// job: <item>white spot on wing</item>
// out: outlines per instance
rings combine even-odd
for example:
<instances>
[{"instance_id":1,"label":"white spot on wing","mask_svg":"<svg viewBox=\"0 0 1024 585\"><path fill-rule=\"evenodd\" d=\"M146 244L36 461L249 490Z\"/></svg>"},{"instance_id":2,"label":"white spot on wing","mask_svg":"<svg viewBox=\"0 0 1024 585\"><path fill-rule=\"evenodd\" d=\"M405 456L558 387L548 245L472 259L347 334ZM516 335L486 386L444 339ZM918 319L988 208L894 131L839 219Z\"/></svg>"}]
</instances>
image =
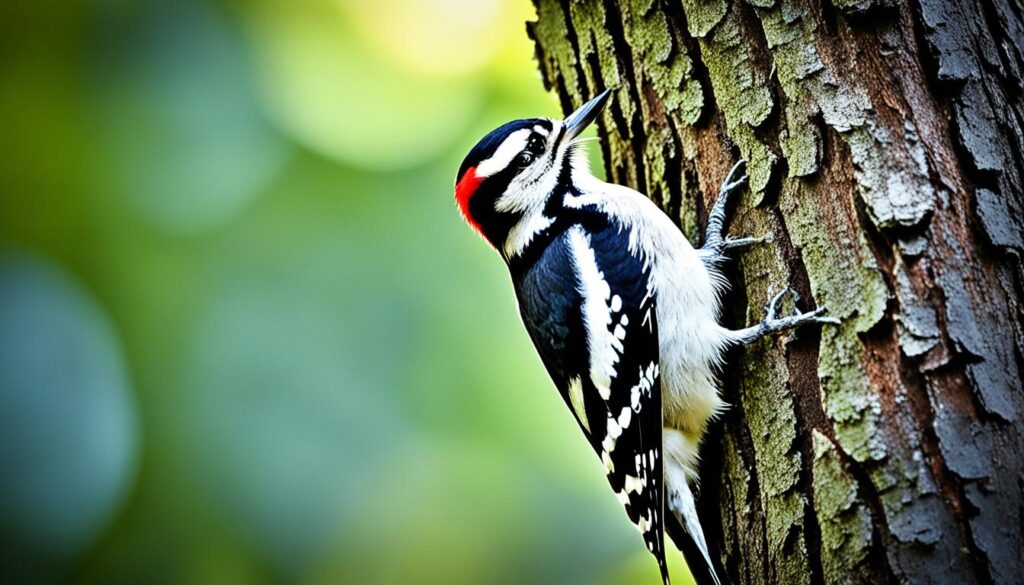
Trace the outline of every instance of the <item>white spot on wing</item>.
<instances>
[{"instance_id":1,"label":"white spot on wing","mask_svg":"<svg viewBox=\"0 0 1024 585\"><path fill-rule=\"evenodd\" d=\"M614 440L621 436L622 432L622 428L615 419L609 416L607 423L607 436Z\"/></svg>"},{"instance_id":2,"label":"white spot on wing","mask_svg":"<svg viewBox=\"0 0 1024 585\"><path fill-rule=\"evenodd\" d=\"M575 377L570 380L569 387L569 394L572 407L582 425L589 434L590 429L585 408L585 403L583 395L583 390L581 381L579 377Z\"/></svg>"},{"instance_id":3,"label":"white spot on wing","mask_svg":"<svg viewBox=\"0 0 1024 585\"><path fill-rule=\"evenodd\" d=\"M642 493L645 483L638 477L629 475L625 476L624 489L627 493Z\"/></svg>"},{"instance_id":4,"label":"white spot on wing","mask_svg":"<svg viewBox=\"0 0 1024 585\"><path fill-rule=\"evenodd\" d=\"M613 451L616 443L616 438L610 435L606 435L602 443L602 447L605 453L609 453Z\"/></svg>"},{"instance_id":5,"label":"white spot on wing","mask_svg":"<svg viewBox=\"0 0 1024 585\"><path fill-rule=\"evenodd\" d=\"M636 524L637 529L642 533L646 533L652 527L652 523L649 517L641 516L640 516ZM648 512L648 516L651 514Z\"/></svg>"},{"instance_id":6,"label":"white spot on wing","mask_svg":"<svg viewBox=\"0 0 1024 585\"><path fill-rule=\"evenodd\" d=\"M629 407L623 407L617 421L618 425L623 429L627 429L631 421L631 417L632 411Z\"/></svg>"},{"instance_id":7,"label":"white spot on wing","mask_svg":"<svg viewBox=\"0 0 1024 585\"><path fill-rule=\"evenodd\" d=\"M641 398L651 398L652 392L658 373L658 365L652 361L646 369L641 368L639 371L639 378L638 383L631 388L631 393L630 397L632 410L639 412L642 406L641 402Z\"/></svg>"},{"instance_id":8,"label":"white spot on wing","mask_svg":"<svg viewBox=\"0 0 1024 585\"><path fill-rule=\"evenodd\" d=\"M620 491L615 493L617 498L623 506L627 505L629 503L628 494L624 491Z\"/></svg>"}]
</instances>

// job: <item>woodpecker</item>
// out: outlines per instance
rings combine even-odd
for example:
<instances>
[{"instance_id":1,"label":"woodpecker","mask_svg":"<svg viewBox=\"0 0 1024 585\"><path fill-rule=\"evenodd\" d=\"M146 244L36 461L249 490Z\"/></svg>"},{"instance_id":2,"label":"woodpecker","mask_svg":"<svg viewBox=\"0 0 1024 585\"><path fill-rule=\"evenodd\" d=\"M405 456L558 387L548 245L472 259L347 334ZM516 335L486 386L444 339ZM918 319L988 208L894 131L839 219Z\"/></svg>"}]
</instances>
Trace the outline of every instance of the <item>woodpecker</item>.
<instances>
[{"instance_id":1,"label":"woodpecker","mask_svg":"<svg viewBox=\"0 0 1024 585\"><path fill-rule=\"evenodd\" d=\"M695 502L699 448L708 423L725 408L715 378L727 348L810 323L837 323L821 309L779 316L780 303L790 289L785 289L769 301L763 322L735 331L719 325L720 296L728 284L718 269L727 251L761 242L759 238L724 238L727 202L746 180L741 161L729 173L709 214L703 246L695 249L668 216L644 196L631 188L602 181L591 174L578 136L605 109L611 90L604 91L563 120L536 118L510 121L484 136L464 158L455 181L455 200L467 223L498 251L510 271L521 317L547 371L601 463L611 487L659 565L663 583L669 584L664 537L665 531L685 554L697 581L720 583L697 513ZM694 563L705 565L700 576Z\"/></svg>"}]
</instances>

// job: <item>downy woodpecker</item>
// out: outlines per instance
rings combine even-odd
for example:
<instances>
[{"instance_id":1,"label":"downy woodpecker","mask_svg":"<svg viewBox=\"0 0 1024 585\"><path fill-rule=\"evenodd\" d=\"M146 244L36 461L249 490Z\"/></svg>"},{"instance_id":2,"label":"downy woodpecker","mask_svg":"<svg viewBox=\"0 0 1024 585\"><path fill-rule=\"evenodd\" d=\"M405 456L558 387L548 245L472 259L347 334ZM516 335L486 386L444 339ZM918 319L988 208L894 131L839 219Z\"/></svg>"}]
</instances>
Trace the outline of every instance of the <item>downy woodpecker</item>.
<instances>
[{"instance_id":1,"label":"downy woodpecker","mask_svg":"<svg viewBox=\"0 0 1024 585\"><path fill-rule=\"evenodd\" d=\"M724 239L727 201L745 180L740 162L730 172L709 215L703 247L695 250L669 217L643 195L626 187L604 182L591 175L577 136L598 117L609 99L608 89L563 120L540 118L511 121L488 133L467 155L456 176L455 199L466 221L498 251L510 270L523 322L550 376L600 461L614 492L658 562L664 583L669 584L663 537L665 530L687 556L697 580L719 582L698 517L692 487L696 486L699 447L709 421L726 407L719 395L715 375L727 348L813 322L837 322L818 310L784 316L776 315L785 290L772 298L762 323L734 331L718 324L720 296L727 283L717 268L727 250L755 243L757 238ZM704 563L709 574L699 575L695 563Z\"/></svg>"}]
</instances>

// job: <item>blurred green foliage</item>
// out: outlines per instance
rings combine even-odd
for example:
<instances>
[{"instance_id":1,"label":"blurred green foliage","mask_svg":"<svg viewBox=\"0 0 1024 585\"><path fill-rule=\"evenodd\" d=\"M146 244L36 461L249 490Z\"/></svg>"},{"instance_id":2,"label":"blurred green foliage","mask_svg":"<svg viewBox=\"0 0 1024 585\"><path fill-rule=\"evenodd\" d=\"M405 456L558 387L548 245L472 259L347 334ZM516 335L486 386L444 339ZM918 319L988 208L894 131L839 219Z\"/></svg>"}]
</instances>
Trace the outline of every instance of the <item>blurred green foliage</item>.
<instances>
[{"instance_id":1,"label":"blurred green foliage","mask_svg":"<svg viewBox=\"0 0 1024 585\"><path fill-rule=\"evenodd\" d=\"M555 393L518 322L512 291L498 257L462 224L452 200L452 178L462 156L483 133L510 118L558 114L556 102L543 92L523 23L534 16L528 0L233 0L41 0L0 6L0 544L0 582L165 583L655 583L657 569L606 486L598 464Z\"/></svg>"}]
</instances>

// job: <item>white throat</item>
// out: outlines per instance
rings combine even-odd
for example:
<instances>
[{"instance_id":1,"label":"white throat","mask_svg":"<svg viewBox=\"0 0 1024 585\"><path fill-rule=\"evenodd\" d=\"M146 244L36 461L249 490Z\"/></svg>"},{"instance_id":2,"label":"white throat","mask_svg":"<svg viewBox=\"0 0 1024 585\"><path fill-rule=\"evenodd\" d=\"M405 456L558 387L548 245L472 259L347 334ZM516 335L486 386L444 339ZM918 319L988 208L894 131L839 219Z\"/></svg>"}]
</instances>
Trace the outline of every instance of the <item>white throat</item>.
<instances>
[{"instance_id":1,"label":"white throat","mask_svg":"<svg viewBox=\"0 0 1024 585\"><path fill-rule=\"evenodd\" d=\"M549 167L538 173L517 177L509 186L505 193L497 200L495 208L500 211L521 212L521 217L511 229L502 247L502 251L506 259L512 259L523 253L537 235L554 223L555 218L543 214L549 199L557 188L559 176L565 155L570 157L572 181L579 187L585 189L596 182L601 182L590 173L586 153L580 148L574 148L570 145L560 145L558 153ZM552 141L557 137L558 132L552 132ZM566 197L571 196L566 193L554 195Z\"/></svg>"},{"instance_id":2,"label":"white throat","mask_svg":"<svg viewBox=\"0 0 1024 585\"><path fill-rule=\"evenodd\" d=\"M540 209L533 210L519 219L510 231L503 246L503 251L506 258L511 259L520 255L529 245L538 234L553 224L555 219L544 215L542 206Z\"/></svg>"}]
</instances>

